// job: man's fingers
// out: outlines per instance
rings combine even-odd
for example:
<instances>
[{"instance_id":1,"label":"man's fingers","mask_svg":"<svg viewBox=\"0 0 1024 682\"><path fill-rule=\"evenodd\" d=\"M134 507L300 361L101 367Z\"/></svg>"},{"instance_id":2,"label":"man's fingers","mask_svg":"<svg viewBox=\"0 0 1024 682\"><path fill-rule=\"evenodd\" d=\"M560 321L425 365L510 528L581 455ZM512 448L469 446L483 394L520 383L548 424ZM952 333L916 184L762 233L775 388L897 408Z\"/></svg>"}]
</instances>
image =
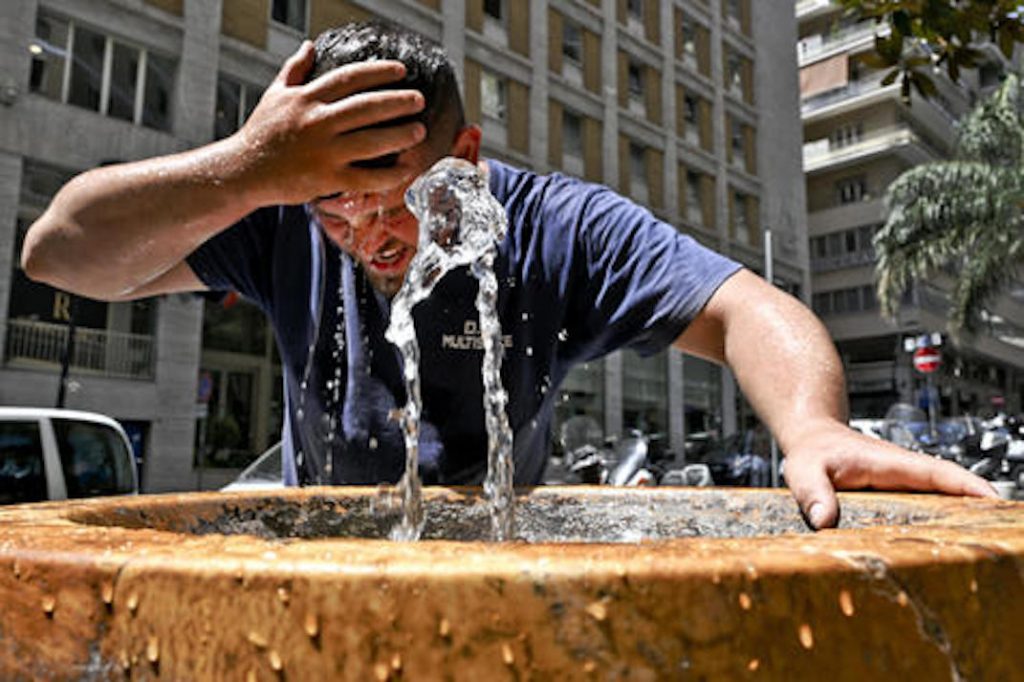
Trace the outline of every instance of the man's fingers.
<instances>
[{"instance_id":1,"label":"man's fingers","mask_svg":"<svg viewBox=\"0 0 1024 682\"><path fill-rule=\"evenodd\" d=\"M411 122L399 125L359 130L336 137L339 158L344 159L348 162L372 159L389 154L402 152L418 144L425 138L426 130L422 123Z\"/></svg>"},{"instance_id":2,"label":"man's fingers","mask_svg":"<svg viewBox=\"0 0 1024 682\"><path fill-rule=\"evenodd\" d=\"M400 80L405 76L406 70L402 62L389 60L357 62L345 65L332 70L318 77L307 85L308 93L320 101L329 102L336 101L356 93L377 88Z\"/></svg>"},{"instance_id":3,"label":"man's fingers","mask_svg":"<svg viewBox=\"0 0 1024 682\"><path fill-rule=\"evenodd\" d=\"M786 483L800 507L807 521L815 530L835 526L838 520L838 504L833 486L823 464L813 461L804 462L793 459L787 459L785 474Z\"/></svg>"},{"instance_id":4,"label":"man's fingers","mask_svg":"<svg viewBox=\"0 0 1024 682\"><path fill-rule=\"evenodd\" d=\"M276 80L286 86L295 86L301 84L312 66L314 53L313 43L306 39L300 46L298 50L286 60L278 74Z\"/></svg>"},{"instance_id":5,"label":"man's fingers","mask_svg":"<svg viewBox=\"0 0 1024 682\"><path fill-rule=\"evenodd\" d=\"M390 120L419 113L424 108L424 98L417 90L387 90L365 92L350 96L343 100L322 106L319 115L331 120L333 130L338 133L344 133Z\"/></svg>"},{"instance_id":6,"label":"man's fingers","mask_svg":"<svg viewBox=\"0 0 1024 682\"><path fill-rule=\"evenodd\" d=\"M924 490L956 495L967 495L983 497L998 497L997 493L988 482L954 463L919 453L894 448L890 451L873 452L864 459L870 486L877 489L901 490L905 489Z\"/></svg>"}]
</instances>

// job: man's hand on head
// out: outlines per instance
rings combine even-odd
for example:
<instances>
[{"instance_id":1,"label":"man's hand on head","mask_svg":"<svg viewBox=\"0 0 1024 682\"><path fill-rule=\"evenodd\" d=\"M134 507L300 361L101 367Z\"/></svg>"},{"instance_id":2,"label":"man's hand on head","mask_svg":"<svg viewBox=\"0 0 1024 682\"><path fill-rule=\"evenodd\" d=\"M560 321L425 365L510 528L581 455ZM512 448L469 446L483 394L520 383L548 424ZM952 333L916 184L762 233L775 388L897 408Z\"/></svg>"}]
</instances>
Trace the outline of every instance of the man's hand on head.
<instances>
[{"instance_id":1,"label":"man's hand on head","mask_svg":"<svg viewBox=\"0 0 1024 682\"><path fill-rule=\"evenodd\" d=\"M810 425L787 450L785 462L785 476L786 482L808 521L816 529L836 526L840 515L835 490L868 489L898 491L918 491L982 497L997 497L995 490L984 480L956 464L924 454L910 451L887 442L864 435L837 421L827 420L819 424Z\"/></svg>"},{"instance_id":2,"label":"man's hand on head","mask_svg":"<svg viewBox=\"0 0 1024 682\"><path fill-rule=\"evenodd\" d=\"M403 184L416 170L402 161L388 168L360 168L359 162L411 149L427 136L423 123L407 122L392 126L377 126L383 122L419 113L425 105L422 94L415 90L401 89L377 90L380 86L402 80L406 67L398 61L368 61L339 67L306 84L305 79L313 64L314 49L308 40L285 63L244 126L234 135L243 187L253 193L260 205L301 203L340 192L377 192Z\"/></svg>"}]
</instances>

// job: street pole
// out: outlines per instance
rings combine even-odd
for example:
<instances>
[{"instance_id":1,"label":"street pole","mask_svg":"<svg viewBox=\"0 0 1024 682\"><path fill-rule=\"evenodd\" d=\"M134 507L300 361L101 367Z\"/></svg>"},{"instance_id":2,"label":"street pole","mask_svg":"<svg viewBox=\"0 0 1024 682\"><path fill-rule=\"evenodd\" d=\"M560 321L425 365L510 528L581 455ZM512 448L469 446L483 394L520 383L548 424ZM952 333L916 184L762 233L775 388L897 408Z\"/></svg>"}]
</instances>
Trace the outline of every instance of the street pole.
<instances>
[{"instance_id":1,"label":"street pole","mask_svg":"<svg viewBox=\"0 0 1024 682\"><path fill-rule=\"evenodd\" d=\"M772 232L770 227L765 227L764 233L765 278L771 286L774 286L773 261L773 249ZM771 486L775 488L779 487L779 453L777 443L773 433L770 440L770 454Z\"/></svg>"}]
</instances>

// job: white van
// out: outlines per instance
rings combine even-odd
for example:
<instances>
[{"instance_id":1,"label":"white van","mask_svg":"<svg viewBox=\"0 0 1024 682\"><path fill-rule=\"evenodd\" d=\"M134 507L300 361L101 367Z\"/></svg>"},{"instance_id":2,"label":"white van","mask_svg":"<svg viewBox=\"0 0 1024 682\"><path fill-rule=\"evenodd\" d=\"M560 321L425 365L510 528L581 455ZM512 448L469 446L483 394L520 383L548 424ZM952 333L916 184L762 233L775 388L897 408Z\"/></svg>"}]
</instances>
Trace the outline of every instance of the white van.
<instances>
[{"instance_id":1,"label":"white van","mask_svg":"<svg viewBox=\"0 0 1024 682\"><path fill-rule=\"evenodd\" d=\"M138 494L138 484L134 459L128 438L122 427L112 418L93 413L61 409L0 407L0 505L101 496Z\"/></svg>"}]
</instances>

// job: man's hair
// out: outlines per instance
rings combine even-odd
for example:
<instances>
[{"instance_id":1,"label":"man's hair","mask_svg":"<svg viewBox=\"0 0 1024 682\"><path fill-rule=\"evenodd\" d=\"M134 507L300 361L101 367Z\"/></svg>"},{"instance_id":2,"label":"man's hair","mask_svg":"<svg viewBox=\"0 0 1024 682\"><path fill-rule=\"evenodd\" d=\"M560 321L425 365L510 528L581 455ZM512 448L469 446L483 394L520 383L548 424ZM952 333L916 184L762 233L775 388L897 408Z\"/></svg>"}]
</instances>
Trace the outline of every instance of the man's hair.
<instances>
[{"instance_id":1,"label":"man's hair","mask_svg":"<svg viewBox=\"0 0 1024 682\"><path fill-rule=\"evenodd\" d=\"M354 22L324 31L316 38L314 64L308 77L308 81L341 66L356 62L378 60L399 60L406 66L406 76L402 80L379 89L415 89L423 94L426 108L418 114L385 122L380 125L393 125L418 120L425 125L432 141L449 145L465 124L464 110L453 68L444 49L420 34L383 20L375 19L370 21ZM450 135L451 139L440 140L435 137L434 133ZM390 164L376 163L372 165L390 165L394 163L394 155L390 155Z\"/></svg>"}]
</instances>

